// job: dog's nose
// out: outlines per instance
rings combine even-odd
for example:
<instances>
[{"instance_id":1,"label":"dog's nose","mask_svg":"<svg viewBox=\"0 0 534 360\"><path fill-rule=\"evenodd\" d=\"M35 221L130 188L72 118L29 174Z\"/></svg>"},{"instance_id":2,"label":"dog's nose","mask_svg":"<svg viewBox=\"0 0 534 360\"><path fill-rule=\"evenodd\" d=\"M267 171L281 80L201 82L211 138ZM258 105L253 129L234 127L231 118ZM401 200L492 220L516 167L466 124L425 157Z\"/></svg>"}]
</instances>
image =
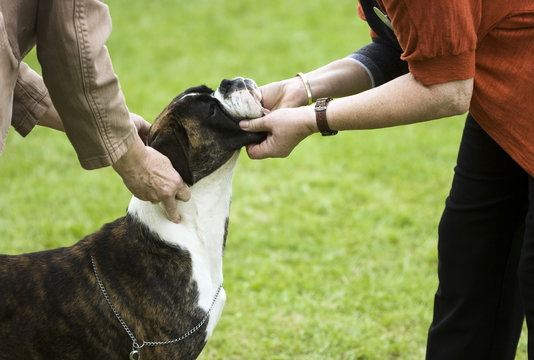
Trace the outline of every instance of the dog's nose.
<instances>
[{"instance_id":1,"label":"dog's nose","mask_svg":"<svg viewBox=\"0 0 534 360\"><path fill-rule=\"evenodd\" d=\"M225 94L227 93L231 86L232 82L232 80L227 79L223 79L220 84L218 88L219 92L224 95Z\"/></svg>"},{"instance_id":2,"label":"dog's nose","mask_svg":"<svg viewBox=\"0 0 534 360\"><path fill-rule=\"evenodd\" d=\"M222 80L220 84L218 89L222 96L227 95L228 95L236 91L240 91L243 90L247 88L245 81L245 79L241 77L238 77L231 80L226 79Z\"/></svg>"}]
</instances>

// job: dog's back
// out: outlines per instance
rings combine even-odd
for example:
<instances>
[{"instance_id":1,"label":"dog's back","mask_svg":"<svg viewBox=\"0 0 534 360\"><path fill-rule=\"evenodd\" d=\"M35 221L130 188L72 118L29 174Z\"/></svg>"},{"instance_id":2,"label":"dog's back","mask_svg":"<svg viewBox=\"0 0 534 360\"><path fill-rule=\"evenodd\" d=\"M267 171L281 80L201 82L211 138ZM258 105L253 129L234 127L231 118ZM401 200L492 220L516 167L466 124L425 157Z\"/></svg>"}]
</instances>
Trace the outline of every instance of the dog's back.
<instances>
[{"instance_id":1,"label":"dog's back","mask_svg":"<svg viewBox=\"0 0 534 360\"><path fill-rule=\"evenodd\" d=\"M0 300L0 359L127 359L132 345L131 341L107 304L99 289L91 261L93 255L100 279L106 284L111 301L131 329L140 339L147 338L167 339L173 331L176 337L188 331L190 324L200 322L205 312L194 305L198 294L195 283L191 281L191 259L186 251L165 244L130 215L105 226L99 231L87 237L72 247L15 256L0 255L0 286L2 293ZM173 345L143 349L146 358L195 359L205 345L205 328L200 330L178 345Z\"/></svg>"}]
</instances>

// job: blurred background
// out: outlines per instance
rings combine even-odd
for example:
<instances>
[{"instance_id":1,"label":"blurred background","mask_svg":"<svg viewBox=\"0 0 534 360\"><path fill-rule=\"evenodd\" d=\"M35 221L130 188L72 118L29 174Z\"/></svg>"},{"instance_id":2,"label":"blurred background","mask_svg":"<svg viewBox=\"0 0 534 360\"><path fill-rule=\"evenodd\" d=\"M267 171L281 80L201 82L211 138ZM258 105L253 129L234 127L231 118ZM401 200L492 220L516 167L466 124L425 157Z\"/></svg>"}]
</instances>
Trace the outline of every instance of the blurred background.
<instances>
[{"instance_id":1,"label":"blurred background","mask_svg":"<svg viewBox=\"0 0 534 360\"><path fill-rule=\"evenodd\" d=\"M224 264L225 288L229 297L220 322L200 359L423 359L437 281L437 225L448 192L463 124L463 116L416 125L376 131L344 132L326 139L317 134L305 140L287 159L249 160L243 150L235 173L229 235ZM252 77L260 85L308 71L345 56L369 42L368 25L357 17L357 0L320 1L162 0L147 2L123 0L109 0L114 29L107 44L130 110L151 122L174 96L191 86L205 84L215 89L223 78ZM83 171L65 134L38 127L24 140L12 129L0 164L0 252L14 254L70 245L108 222L124 215L131 196L111 168ZM25 59L36 70L40 69L34 52ZM526 344L522 340L517 359L526 359Z\"/></svg>"}]
</instances>

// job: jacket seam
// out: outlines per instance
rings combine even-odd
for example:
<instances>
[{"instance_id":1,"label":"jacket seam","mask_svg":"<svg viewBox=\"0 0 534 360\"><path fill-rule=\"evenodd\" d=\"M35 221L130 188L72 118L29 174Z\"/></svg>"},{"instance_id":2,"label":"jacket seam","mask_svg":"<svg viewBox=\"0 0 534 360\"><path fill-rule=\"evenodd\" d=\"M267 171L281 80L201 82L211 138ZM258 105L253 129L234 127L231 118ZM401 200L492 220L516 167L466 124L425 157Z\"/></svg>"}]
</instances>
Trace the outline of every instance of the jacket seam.
<instances>
[{"instance_id":1,"label":"jacket seam","mask_svg":"<svg viewBox=\"0 0 534 360\"><path fill-rule=\"evenodd\" d=\"M83 85L83 90L97 128L106 150L107 156L111 158L116 149L115 149L106 129L98 102L93 93L93 74L86 58L88 44L86 40L87 36L87 30L85 20L85 8L84 6L85 0L74 0L74 25L78 46L80 61L81 76Z\"/></svg>"}]
</instances>

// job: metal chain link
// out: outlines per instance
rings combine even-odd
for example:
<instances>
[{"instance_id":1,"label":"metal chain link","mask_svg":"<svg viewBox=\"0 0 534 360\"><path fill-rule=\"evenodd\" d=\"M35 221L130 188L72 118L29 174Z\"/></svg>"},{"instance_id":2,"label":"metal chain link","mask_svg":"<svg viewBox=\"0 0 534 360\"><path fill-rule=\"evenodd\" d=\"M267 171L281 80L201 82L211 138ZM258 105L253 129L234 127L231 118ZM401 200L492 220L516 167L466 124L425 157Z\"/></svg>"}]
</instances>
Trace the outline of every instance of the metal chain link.
<instances>
[{"instance_id":1,"label":"metal chain link","mask_svg":"<svg viewBox=\"0 0 534 360\"><path fill-rule=\"evenodd\" d=\"M105 287L98 274L93 256L91 256L91 261L96 280L105 299L115 316L126 332L132 341L132 350L139 350L145 346L152 347L173 344L184 340L192 335L202 327L208 319L213 309L217 299L222 289L222 282L219 287L210 306L210 307L206 314L197 325L189 330L181 336L172 340L164 341L143 341L140 346L135 336L120 315L111 302Z\"/></svg>"}]
</instances>

